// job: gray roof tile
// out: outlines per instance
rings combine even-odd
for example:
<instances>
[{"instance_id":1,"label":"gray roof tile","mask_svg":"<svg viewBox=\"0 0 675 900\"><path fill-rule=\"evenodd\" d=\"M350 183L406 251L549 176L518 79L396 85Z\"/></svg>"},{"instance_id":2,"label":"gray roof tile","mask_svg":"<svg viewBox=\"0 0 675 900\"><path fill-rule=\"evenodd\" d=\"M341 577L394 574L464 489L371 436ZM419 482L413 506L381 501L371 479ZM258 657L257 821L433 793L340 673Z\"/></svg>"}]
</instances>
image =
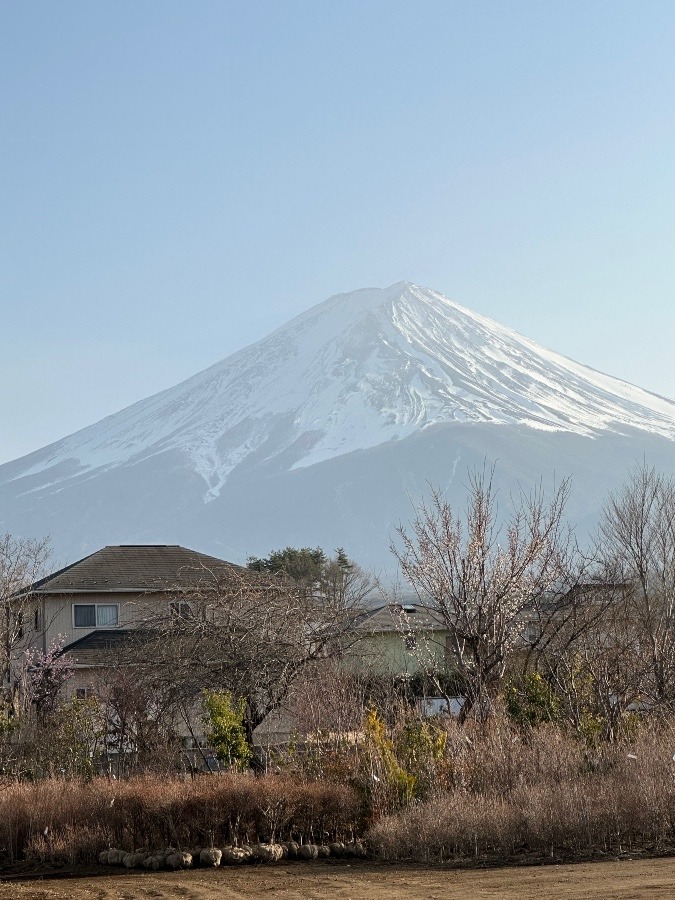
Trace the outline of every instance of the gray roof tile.
<instances>
[{"instance_id":1,"label":"gray roof tile","mask_svg":"<svg viewBox=\"0 0 675 900\"><path fill-rule=\"evenodd\" d=\"M87 666L108 665L115 659L114 654L127 644L132 637L136 639L141 638L146 633L140 630L134 631L119 629L94 630L81 638L65 646L61 652L72 657L79 666Z\"/></svg>"},{"instance_id":2,"label":"gray roof tile","mask_svg":"<svg viewBox=\"0 0 675 900\"><path fill-rule=\"evenodd\" d=\"M24 591L38 594L83 592L100 593L142 591L187 590L196 588L214 575L225 575L229 571L242 569L226 561L176 545L117 545L104 548L36 582Z\"/></svg>"}]
</instances>

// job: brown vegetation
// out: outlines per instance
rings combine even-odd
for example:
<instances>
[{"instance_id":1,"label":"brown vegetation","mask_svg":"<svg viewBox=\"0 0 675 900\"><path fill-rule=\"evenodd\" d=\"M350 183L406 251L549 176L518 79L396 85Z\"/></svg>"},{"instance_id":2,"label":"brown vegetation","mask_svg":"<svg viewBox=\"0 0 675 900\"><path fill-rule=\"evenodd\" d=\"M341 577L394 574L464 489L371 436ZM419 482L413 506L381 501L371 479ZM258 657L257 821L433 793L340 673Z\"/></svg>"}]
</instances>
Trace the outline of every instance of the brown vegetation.
<instances>
[{"instance_id":1,"label":"brown vegetation","mask_svg":"<svg viewBox=\"0 0 675 900\"><path fill-rule=\"evenodd\" d=\"M289 777L255 777L247 775L226 775L193 780L146 777L120 781L98 778L89 783L51 779L30 783L9 783L0 789L0 844L9 863L23 858L43 862L93 863L102 849L113 846L121 849L206 846L293 835L300 839L352 836L359 820L359 797L349 786Z\"/></svg>"},{"instance_id":2,"label":"brown vegetation","mask_svg":"<svg viewBox=\"0 0 675 900\"><path fill-rule=\"evenodd\" d=\"M452 858L505 860L516 857L583 858L594 853L619 853L646 849L652 852L675 849L674 813L675 807L675 730L671 724L639 732L632 741L591 747L560 727L544 726L523 732L496 718L486 725L466 731L451 727L446 755L436 784L443 784L424 803L414 804L373 824L369 836L373 848L384 858L444 861Z\"/></svg>"},{"instance_id":3,"label":"brown vegetation","mask_svg":"<svg viewBox=\"0 0 675 900\"><path fill-rule=\"evenodd\" d=\"M121 849L210 846L259 840L291 839L320 842L365 834L372 853L385 860L449 861L584 858L600 853L663 852L675 849L675 761L675 728L668 723L637 729L632 740L590 746L564 727L549 724L525 730L497 714L486 723L474 721L463 727L450 720L431 728L403 717L388 726L372 712L366 725L365 739L359 745L327 750L323 766L325 778L309 780L302 773L302 766L315 767L315 755L286 759L287 773L260 777L244 774L201 777L197 779L144 777L123 781L98 778L89 783L51 779L30 783L8 783L0 793L0 838L8 862L24 859L42 862L93 862L101 849L112 845Z\"/></svg>"}]
</instances>

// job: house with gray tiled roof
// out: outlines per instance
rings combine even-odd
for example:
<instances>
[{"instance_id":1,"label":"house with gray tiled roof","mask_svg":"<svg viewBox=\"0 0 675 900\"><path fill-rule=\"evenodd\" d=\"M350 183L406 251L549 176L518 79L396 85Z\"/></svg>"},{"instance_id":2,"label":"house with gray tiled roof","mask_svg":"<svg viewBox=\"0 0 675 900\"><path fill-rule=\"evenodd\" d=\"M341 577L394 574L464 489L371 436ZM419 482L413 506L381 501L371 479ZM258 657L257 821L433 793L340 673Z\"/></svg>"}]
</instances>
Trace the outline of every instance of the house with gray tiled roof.
<instances>
[{"instance_id":1,"label":"house with gray tiled roof","mask_svg":"<svg viewBox=\"0 0 675 900\"><path fill-rule=\"evenodd\" d=\"M83 696L99 671L109 665L112 654L121 648L131 633L138 629L150 610L154 617L165 611L167 616L181 613L181 596L194 592L239 567L223 560L176 545L119 545L106 547L30 585L21 593L30 595L25 626L27 644L45 651L57 641L63 644L64 652L70 655L76 665L76 675L69 687L77 696Z\"/></svg>"}]
</instances>

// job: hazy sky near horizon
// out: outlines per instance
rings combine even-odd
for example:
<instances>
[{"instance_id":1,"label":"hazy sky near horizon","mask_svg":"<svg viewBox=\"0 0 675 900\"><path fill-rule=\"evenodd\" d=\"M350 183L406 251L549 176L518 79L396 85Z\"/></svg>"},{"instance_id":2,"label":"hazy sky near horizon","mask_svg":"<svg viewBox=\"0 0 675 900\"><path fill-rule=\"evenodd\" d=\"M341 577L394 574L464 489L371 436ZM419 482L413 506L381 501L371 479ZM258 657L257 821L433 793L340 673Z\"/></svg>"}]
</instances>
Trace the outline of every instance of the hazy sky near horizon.
<instances>
[{"instance_id":1,"label":"hazy sky near horizon","mask_svg":"<svg viewBox=\"0 0 675 900\"><path fill-rule=\"evenodd\" d=\"M0 462L22 455L175 383L253 341L333 293L408 280L435 289L565 355L675 399L675 4L668 2L544 2L345 0L335 3L257 0L214 0L96 3L27 1L0 5L0 198Z\"/></svg>"}]
</instances>

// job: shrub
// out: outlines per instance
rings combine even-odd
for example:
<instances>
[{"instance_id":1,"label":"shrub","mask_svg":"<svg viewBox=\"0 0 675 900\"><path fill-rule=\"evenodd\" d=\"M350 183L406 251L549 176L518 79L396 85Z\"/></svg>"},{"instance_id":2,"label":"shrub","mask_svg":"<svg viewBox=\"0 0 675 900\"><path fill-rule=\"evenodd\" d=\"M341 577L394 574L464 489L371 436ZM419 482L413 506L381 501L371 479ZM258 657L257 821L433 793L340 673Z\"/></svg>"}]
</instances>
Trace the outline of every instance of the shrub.
<instances>
[{"instance_id":1,"label":"shrub","mask_svg":"<svg viewBox=\"0 0 675 900\"><path fill-rule=\"evenodd\" d=\"M297 836L303 840L328 834L334 840L352 835L359 826L360 807L358 795L351 787L323 782L308 782L284 776L231 775L201 777L193 781L179 778L141 777L120 782L98 777L89 783L51 779L33 783L10 783L0 793L0 842L9 861L25 858L38 861L95 862L101 849L114 847L128 851L144 846L151 850L171 846L181 849L196 846L211 846L239 841Z\"/></svg>"},{"instance_id":2,"label":"shrub","mask_svg":"<svg viewBox=\"0 0 675 900\"><path fill-rule=\"evenodd\" d=\"M206 736L209 743L215 750L218 759L229 767L240 770L247 767L252 757L252 750L247 741L243 721L245 710L245 702L242 698L235 704L231 692L224 691L203 691L202 696L203 718L206 729Z\"/></svg>"},{"instance_id":3,"label":"shrub","mask_svg":"<svg viewBox=\"0 0 675 900\"><path fill-rule=\"evenodd\" d=\"M534 726L544 723L556 722L560 720L560 704L551 688L538 673L529 673L517 678L509 679L504 690L504 697L507 713L514 722L522 727L527 726Z\"/></svg>"},{"instance_id":4,"label":"shrub","mask_svg":"<svg viewBox=\"0 0 675 900\"><path fill-rule=\"evenodd\" d=\"M594 748L558 727L546 726L522 732L501 719L464 731L449 723L447 752L452 759L452 781L427 801L380 818L369 830L369 842L382 857L389 859L507 858L522 854L571 858L597 853L618 853L638 849L660 850L675 847L672 814L675 804L675 765L672 758L673 728L645 728L630 744L600 745Z\"/></svg>"}]
</instances>

